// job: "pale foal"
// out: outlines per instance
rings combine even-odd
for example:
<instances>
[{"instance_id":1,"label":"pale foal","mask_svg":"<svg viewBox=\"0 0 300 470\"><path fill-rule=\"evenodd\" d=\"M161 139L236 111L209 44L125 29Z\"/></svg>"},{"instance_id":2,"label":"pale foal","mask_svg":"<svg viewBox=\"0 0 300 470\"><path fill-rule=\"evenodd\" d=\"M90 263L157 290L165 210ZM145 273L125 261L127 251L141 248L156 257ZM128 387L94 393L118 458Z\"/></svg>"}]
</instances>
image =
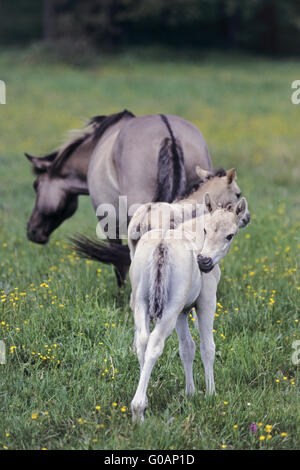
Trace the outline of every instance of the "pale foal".
<instances>
[{"instance_id":1,"label":"pale foal","mask_svg":"<svg viewBox=\"0 0 300 470\"><path fill-rule=\"evenodd\" d=\"M163 351L165 341L175 328L178 333L180 356L184 366L186 381L186 395L195 391L192 370L195 351L195 345L188 326L188 313L192 307L196 307L201 342L200 347L201 357L204 365L207 393L211 395L215 391L213 369L215 348L213 336L213 322L216 305L216 291L220 276L220 271L217 265L228 251L234 237L238 231L240 222L247 210L247 202L243 197L231 211L217 207L207 193L204 201L207 213L196 219L186 222L174 230L153 230L144 234L137 245L130 269L130 277L132 289L131 302L135 324L135 345L140 365L140 380L131 405L134 420L144 420L144 412L147 405L147 397L146 393L153 366ZM155 321L155 326L150 334L150 320ZM200 272L199 268L205 270L206 274Z\"/></svg>"}]
</instances>

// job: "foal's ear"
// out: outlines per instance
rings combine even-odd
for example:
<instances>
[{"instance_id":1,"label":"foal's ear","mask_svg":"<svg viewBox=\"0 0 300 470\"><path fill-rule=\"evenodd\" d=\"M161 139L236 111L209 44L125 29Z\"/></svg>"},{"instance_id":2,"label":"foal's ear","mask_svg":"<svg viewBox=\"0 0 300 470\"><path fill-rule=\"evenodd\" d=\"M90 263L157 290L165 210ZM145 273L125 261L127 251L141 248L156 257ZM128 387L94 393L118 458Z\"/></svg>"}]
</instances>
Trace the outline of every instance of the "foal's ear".
<instances>
[{"instance_id":1,"label":"foal's ear","mask_svg":"<svg viewBox=\"0 0 300 470\"><path fill-rule=\"evenodd\" d=\"M201 168L198 164L195 169L197 175L198 175L200 179L204 179L208 177L210 174L210 172Z\"/></svg>"},{"instance_id":2,"label":"foal's ear","mask_svg":"<svg viewBox=\"0 0 300 470\"><path fill-rule=\"evenodd\" d=\"M248 205L246 200L245 197L242 197L238 203L236 204L235 209L235 213L239 219L243 217L248 208Z\"/></svg>"},{"instance_id":3,"label":"foal's ear","mask_svg":"<svg viewBox=\"0 0 300 470\"><path fill-rule=\"evenodd\" d=\"M235 168L231 168L233 169L228 170L226 175L227 177L227 182L229 186L237 177Z\"/></svg>"},{"instance_id":4,"label":"foal's ear","mask_svg":"<svg viewBox=\"0 0 300 470\"><path fill-rule=\"evenodd\" d=\"M204 199L204 203L208 212L211 214L216 210L217 206L217 205L214 200L210 197L209 193L205 193Z\"/></svg>"},{"instance_id":5,"label":"foal's ear","mask_svg":"<svg viewBox=\"0 0 300 470\"><path fill-rule=\"evenodd\" d=\"M41 171L45 171L50 167L52 162L48 159L41 158L35 157L27 153L25 153L26 158L33 164L34 168Z\"/></svg>"}]
</instances>

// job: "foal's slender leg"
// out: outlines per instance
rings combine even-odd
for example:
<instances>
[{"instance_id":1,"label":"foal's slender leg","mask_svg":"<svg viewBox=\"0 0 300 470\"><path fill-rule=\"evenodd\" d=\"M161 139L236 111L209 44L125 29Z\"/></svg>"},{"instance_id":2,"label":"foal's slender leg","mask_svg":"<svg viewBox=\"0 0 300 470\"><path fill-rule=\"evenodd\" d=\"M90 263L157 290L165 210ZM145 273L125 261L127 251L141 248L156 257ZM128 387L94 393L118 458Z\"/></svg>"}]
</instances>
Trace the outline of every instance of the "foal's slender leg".
<instances>
[{"instance_id":1,"label":"foal's slender leg","mask_svg":"<svg viewBox=\"0 0 300 470\"><path fill-rule=\"evenodd\" d=\"M136 302L133 309L134 313L135 330L134 337L134 347L136 351L138 358L140 366L140 370L142 370L144 363L144 359L145 353L149 338L150 333L149 322L149 317L147 313L147 307L146 303L140 301Z\"/></svg>"},{"instance_id":2,"label":"foal's slender leg","mask_svg":"<svg viewBox=\"0 0 300 470\"><path fill-rule=\"evenodd\" d=\"M175 327L177 316L170 318L164 311L162 319L158 320L154 329L150 335L145 353L144 362L141 372L138 387L131 403L131 407L134 421L138 418L142 421L144 420L144 413L148 402L146 393L152 370L157 360L163 352L165 341L172 332Z\"/></svg>"},{"instance_id":3,"label":"foal's slender leg","mask_svg":"<svg viewBox=\"0 0 300 470\"><path fill-rule=\"evenodd\" d=\"M215 393L214 376L213 368L215 355L215 345L213 335L213 325L216 306L216 299L217 281L215 277L211 272L207 274L203 274L202 279L202 286L200 295L197 301L197 306L196 310L198 317L198 325L200 336L200 351L205 371L206 389L207 396Z\"/></svg>"},{"instance_id":4,"label":"foal's slender leg","mask_svg":"<svg viewBox=\"0 0 300 470\"><path fill-rule=\"evenodd\" d=\"M184 366L186 382L186 386L185 393L188 395L193 394L195 390L193 378L193 364L195 353L195 344L192 338L189 327L188 322L188 315L183 312L179 315L176 325L176 330L178 335L179 343L179 350L181 359Z\"/></svg>"}]
</instances>

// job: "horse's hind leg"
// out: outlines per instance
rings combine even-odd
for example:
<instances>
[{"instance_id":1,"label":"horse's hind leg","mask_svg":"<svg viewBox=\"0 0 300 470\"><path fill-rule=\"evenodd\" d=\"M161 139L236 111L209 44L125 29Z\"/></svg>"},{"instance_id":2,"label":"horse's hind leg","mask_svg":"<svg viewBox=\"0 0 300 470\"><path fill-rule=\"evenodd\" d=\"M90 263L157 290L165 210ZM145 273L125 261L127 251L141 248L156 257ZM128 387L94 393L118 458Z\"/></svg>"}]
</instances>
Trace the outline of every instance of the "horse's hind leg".
<instances>
[{"instance_id":1,"label":"horse's hind leg","mask_svg":"<svg viewBox=\"0 0 300 470\"><path fill-rule=\"evenodd\" d=\"M193 394L195 390L193 376L193 364L195 353L195 344L192 338L189 327L187 314L182 312L177 319L176 328L177 333L179 341L179 347L180 357L184 366L186 382L186 386L185 393L188 395Z\"/></svg>"},{"instance_id":2,"label":"horse's hind leg","mask_svg":"<svg viewBox=\"0 0 300 470\"><path fill-rule=\"evenodd\" d=\"M114 269L117 281L118 286L119 288L123 287L125 282L129 267L129 265L126 265L120 261L119 263L117 262L114 263ZM122 245L122 240L118 238L114 239L108 239L109 243L112 245Z\"/></svg>"},{"instance_id":3,"label":"horse's hind leg","mask_svg":"<svg viewBox=\"0 0 300 470\"><path fill-rule=\"evenodd\" d=\"M213 394L215 391L213 365L214 367L215 349L215 345L213 335L213 325L216 306L216 299L217 281L215 277L212 273L202 275L202 287L200 295L197 301L197 305L196 310L198 318L198 325L200 336L200 351L205 371L206 389L207 395Z\"/></svg>"},{"instance_id":4,"label":"horse's hind leg","mask_svg":"<svg viewBox=\"0 0 300 470\"><path fill-rule=\"evenodd\" d=\"M116 264L114 269L117 281L118 287L120 288L124 286L128 270L128 267L121 263L117 263L119 264Z\"/></svg>"}]
</instances>

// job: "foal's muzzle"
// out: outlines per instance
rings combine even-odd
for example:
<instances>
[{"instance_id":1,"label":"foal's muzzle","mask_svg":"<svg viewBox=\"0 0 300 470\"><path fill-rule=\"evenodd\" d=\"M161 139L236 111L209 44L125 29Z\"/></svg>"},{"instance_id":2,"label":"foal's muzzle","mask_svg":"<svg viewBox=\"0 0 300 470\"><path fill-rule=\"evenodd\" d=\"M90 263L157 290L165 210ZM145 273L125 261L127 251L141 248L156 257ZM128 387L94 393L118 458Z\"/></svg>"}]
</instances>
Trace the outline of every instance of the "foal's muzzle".
<instances>
[{"instance_id":1,"label":"foal's muzzle","mask_svg":"<svg viewBox=\"0 0 300 470\"><path fill-rule=\"evenodd\" d=\"M239 224L239 228L243 228L247 226L250 222L250 214L248 211L242 219L241 219Z\"/></svg>"},{"instance_id":2,"label":"foal's muzzle","mask_svg":"<svg viewBox=\"0 0 300 470\"><path fill-rule=\"evenodd\" d=\"M197 258L198 264L199 267L202 272L206 273L210 272L213 268L214 266L212 258L203 256L200 253Z\"/></svg>"}]
</instances>

